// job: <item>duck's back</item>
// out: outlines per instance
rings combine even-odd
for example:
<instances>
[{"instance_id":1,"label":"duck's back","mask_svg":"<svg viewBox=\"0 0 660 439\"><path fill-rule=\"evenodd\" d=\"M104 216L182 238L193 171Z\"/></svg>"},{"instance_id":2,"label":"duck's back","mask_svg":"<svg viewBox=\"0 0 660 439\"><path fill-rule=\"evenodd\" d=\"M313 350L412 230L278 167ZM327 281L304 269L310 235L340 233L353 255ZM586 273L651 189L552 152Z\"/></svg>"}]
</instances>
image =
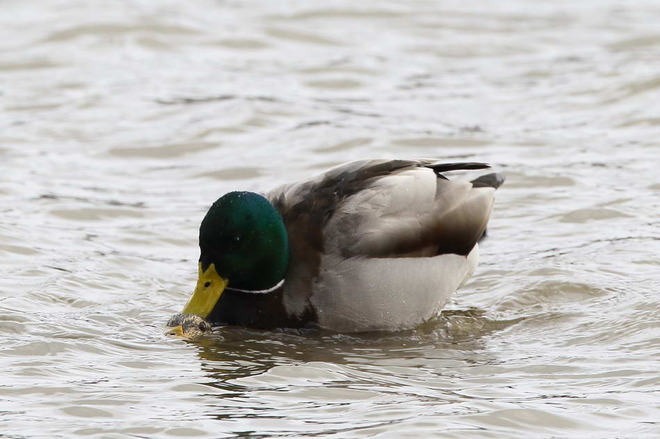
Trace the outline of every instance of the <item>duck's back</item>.
<instances>
[{"instance_id":1,"label":"duck's back","mask_svg":"<svg viewBox=\"0 0 660 439\"><path fill-rule=\"evenodd\" d=\"M360 161L339 166L312 180L280 187L267 195L282 215L289 235L291 257L282 295L284 307L290 316L307 315L313 317L321 327L345 332L412 328L436 315L452 294L472 274L478 258L478 241L484 233L493 203L493 194L504 179L496 174L489 174L471 181L450 181L441 173L456 170L482 169L488 166L478 163L439 164L432 160L398 161Z\"/></svg>"}]
</instances>

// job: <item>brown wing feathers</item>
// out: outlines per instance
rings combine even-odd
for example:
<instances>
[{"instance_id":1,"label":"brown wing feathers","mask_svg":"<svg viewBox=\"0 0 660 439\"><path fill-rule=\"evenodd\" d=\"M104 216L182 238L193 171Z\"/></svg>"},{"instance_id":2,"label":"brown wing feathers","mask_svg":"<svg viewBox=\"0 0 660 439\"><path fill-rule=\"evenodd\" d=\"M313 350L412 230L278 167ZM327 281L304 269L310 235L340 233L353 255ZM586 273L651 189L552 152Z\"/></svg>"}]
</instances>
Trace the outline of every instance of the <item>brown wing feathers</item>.
<instances>
[{"instance_id":1,"label":"brown wing feathers","mask_svg":"<svg viewBox=\"0 0 660 439\"><path fill-rule=\"evenodd\" d=\"M441 173L450 171L487 169L489 164L473 162L451 163L439 163L429 160L412 161L406 160L365 162L361 164L329 171L322 179L304 185L302 199L291 206L281 195L272 201L282 214L290 232L301 239L300 248L291 248L296 255L314 259L312 253L323 252L325 246L321 232L339 206L351 196L371 186L376 180L412 167L424 167L432 169L439 179L437 197L443 197L443 190L452 191L452 183ZM381 238L387 240L387 244L361 250L365 253L343 256L388 257L409 257L451 253L467 256L484 233L492 204L492 194L486 189L482 192L479 188L496 188L503 183L503 178L497 174L488 174L472 181L472 189L446 210L442 210L420 219L415 231L403 224L399 233L391 231ZM443 189L441 182L448 186ZM455 183L462 186L466 183Z\"/></svg>"}]
</instances>

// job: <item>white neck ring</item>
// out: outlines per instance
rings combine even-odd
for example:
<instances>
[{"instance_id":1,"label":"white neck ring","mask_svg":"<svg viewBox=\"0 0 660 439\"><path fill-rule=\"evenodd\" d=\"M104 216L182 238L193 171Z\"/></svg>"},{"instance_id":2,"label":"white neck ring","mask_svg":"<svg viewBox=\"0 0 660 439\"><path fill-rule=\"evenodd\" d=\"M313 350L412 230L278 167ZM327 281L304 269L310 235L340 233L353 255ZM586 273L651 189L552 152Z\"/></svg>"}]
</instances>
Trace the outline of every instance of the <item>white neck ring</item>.
<instances>
[{"instance_id":1,"label":"white neck ring","mask_svg":"<svg viewBox=\"0 0 660 439\"><path fill-rule=\"evenodd\" d=\"M231 291L247 293L262 294L270 293L276 290L282 286L284 282L284 278L274 286L270 288L262 290L249 290L227 287L226 290Z\"/></svg>"}]
</instances>

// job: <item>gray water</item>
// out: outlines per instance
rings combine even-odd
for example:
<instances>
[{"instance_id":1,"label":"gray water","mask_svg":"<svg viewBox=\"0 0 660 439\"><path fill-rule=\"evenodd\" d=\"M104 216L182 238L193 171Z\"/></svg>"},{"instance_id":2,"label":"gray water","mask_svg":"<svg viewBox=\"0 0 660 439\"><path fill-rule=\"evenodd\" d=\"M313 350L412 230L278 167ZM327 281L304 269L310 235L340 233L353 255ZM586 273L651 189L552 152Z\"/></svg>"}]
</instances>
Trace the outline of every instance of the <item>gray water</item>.
<instances>
[{"instance_id":1,"label":"gray water","mask_svg":"<svg viewBox=\"0 0 660 439\"><path fill-rule=\"evenodd\" d=\"M633 438L660 438L659 316L660 264L660 4L656 1L368 1L31 1L0 1L0 369L0 438L262 437ZM164 337L163 324L186 302L196 277L197 227L209 205L221 194L236 189L263 191L281 183L306 178L343 161L379 157L427 157L487 161L509 178L499 192L479 269L438 319L406 333L351 335L320 333L305 336L231 328L195 343Z\"/></svg>"}]
</instances>

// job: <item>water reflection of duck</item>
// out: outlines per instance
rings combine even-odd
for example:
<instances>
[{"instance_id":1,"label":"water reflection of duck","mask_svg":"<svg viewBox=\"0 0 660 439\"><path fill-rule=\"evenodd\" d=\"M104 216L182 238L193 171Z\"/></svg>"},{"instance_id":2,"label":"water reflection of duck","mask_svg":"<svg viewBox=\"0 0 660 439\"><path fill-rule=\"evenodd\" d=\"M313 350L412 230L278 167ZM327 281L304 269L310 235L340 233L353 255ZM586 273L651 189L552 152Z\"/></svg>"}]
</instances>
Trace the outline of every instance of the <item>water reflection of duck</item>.
<instances>
[{"instance_id":1,"label":"water reflection of duck","mask_svg":"<svg viewBox=\"0 0 660 439\"><path fill-rule=\"evenodd\" d=\"M486 169L488 165L480 163L439 163L433 160L375 160L354 162L338 166L313 179L280 187L263 196L249 192L231 192L221 197L211 206L200 226L199 244L201 251L196 289L182 312L197 315L214 324L238 325L259 328L292 327L318 327L347 332L412 328L436 315L452 294L473 273L478 257L478 241L484 233L492 207L494 193L504 180L499 174L483 175L471 181L450 180L442 174L449 171Z\"/></svg>"}]
</instances>

